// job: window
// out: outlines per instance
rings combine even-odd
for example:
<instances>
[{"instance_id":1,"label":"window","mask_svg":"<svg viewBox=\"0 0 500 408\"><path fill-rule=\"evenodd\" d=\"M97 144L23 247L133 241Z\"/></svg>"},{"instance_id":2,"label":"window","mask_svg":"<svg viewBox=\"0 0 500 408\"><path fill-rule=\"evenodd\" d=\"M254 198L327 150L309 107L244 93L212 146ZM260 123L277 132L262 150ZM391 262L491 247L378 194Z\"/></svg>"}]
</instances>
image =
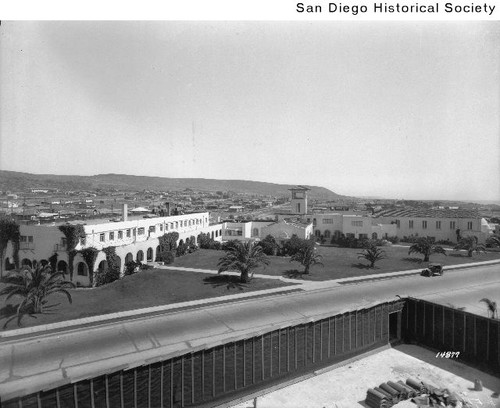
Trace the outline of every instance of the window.
<instances>
[{"instance_id":1,"label":"window","mask_svg":"<svg viewBox=\"0 0 500 408\"><path fill-rule=\"evenodd\" d=\"M100 242L104 242L105 240L105 235L104 233L100 233Z\"/></svg>"},{"instance_id":2,"label":"window","mask_svg":"<svg viewBox=\"0 0 500 408\"><path fill-rule=\"evenodd\" d=\"M351 221L351 226L358 227L362 227L363 225L363 221Z\"/></svg>"},{"instance_id":3,"label":"window","mask_svg":"<svg viewBox=\"0 0 500 408\"><path fill-rule=\"evenodd\" d=\"M80 276L87 276L87 270L86 265L82 262L80 262L77 267L77 274Z\"/></svg>"},{"instance_id":4,"label":"window","mask_svg":"<svg viewBox=\"0 0 500 408\"><path fill-rule=\"evenodd\" d=\"M400 228L400 220L396 220L396 222L397 228Z\"/></svg>"},{"instance_id":5,"label":"window","mask_svg":"<svg viewBox=\"0 0 500 408\"><path fill-rule=\"evenodd\" d=\"M440 230L441 228L441 221L436 221L436 229Z\"/></svg>"},{"instance_id":6,"label":"window","mask_svg":"<svg viewBox=\"0 0 500 408\"><path fill-rule=\"evenodd\" d=\"M126 237L129 237L127 238L131 237L131 231L132 230L128 229L126 231Z\"/></svg>"},{"instance_id":7,"label":"window","mask_svg":"<svg viewBox=\"0 0 500 408\"><path fill-rule=\"evenodd\" d=\"M28 242L31 243L33 243L33 236L28 236L27 239L28 237Z\"/></svg>"},{"instance_id":8,"label":"window","mask_svg":"<svg viewBox=\"0 0 500 408\"><path fill-rule=\"evenodd\" d=\"M456 222L454 221L450 221L450 228L451 230L455 230L456 226Z\"/></svg>"},{"instance_id":9,"label":"window","mask_svg":"<svg viewBox=\"0 0 500 408\"><path fill-rule=\"evenodd\" d=\"M20 241L21 243L26 242L27 242L27 236L20 236Z\"/></svg>"},{"instance_id":10,"label":"window","mask_svg":"<svg viewBox=\"0 0 500 408\"><path fill-rule=\"evenodd\" d=\"M473 228L473 223L474 222L471 221L467 222L467 228L468 230L472 230Z\"/></svg>"},{"instance_id":11,"label":"window","mask_svg":"<svg viewBox=\"0 0 500 408\"><path fill-rule=\"evenodd\" d=\"M112 240L110 241L114 240L114 232L110 232L109 235L109 240Z\"/></svg>"},{"instance_id":12,"label":"window","mask_svg":"<svg viewBox=\"0 0 500 408\"><path fill-rule=\"evenodd\" d=\"M123 239L123 231L118 231L118 239Z\"/></svg>"},{"instance_id":13,"label":"window","mask_svg":"<svg viewBox=\"0 0 500 408\"><path fill-rule=\"evenodd\" d=\"M323 224L333 224L333 219L329 218L326 218L322 220L323 222Z\"/></svg>"},{"instance_id":14,"label":"window","mask_svg":"<svg viewBox=\"0 0 500 408\"><path fill-rule=\"evenodd\" d=\"M148 228L149 233L155 233L156 231L156 227L154 226L149 226L149 230Z\"/></svg>"},{"instance_id":15,"label":"window","mask_svg":"<svg viewBox=\"0 0 500 408\"><path fill-rule=\"evenodd\" d=\"M163 224L160 224L159 227L160 231L163 231Z\"/></svg>"},{"instance_id":16,"label":"window","mask_svg":"<svg viewBox=\"0 0 500 408\"><path fill-rule=\"evenodd\" d=\"M138 227L137 234L140 235L144 235L145 231L145 228L144 227L140 227L139 229Z\"/></svg>"},{"instance_id":17,"label":"window","mask_svg":"<svg viewBox=\"0 0 500 408\"><path fill-rule=\"evenodd\" d=\"M422 222L422 229L427 229L427 221L425 220L423 221Z\"/></svg>"},{"instance_id":18,"label":"window","mask_svg":"<svg viewBox=\"0 0 500 408\"><path fill-rule=\"evenodd\" d=\"M409 220L409 229L413 229L414 227L414 222L413 220Z\"/></svg>"}]
</instances>

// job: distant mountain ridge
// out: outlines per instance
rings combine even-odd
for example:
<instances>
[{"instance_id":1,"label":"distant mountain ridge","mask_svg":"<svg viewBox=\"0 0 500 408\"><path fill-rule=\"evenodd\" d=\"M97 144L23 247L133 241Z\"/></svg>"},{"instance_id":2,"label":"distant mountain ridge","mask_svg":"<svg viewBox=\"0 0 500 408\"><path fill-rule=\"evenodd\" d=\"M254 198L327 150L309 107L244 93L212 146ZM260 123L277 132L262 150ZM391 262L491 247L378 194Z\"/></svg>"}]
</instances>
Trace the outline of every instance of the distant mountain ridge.
<instances>
[{"instance_id":1,"label":"distant mountain ridge","mask_svg":"<svg viewBox=\"0 0 500 408\"><path fill-rule=\"evenodd\" d=\"M0 170L0 191L15 191L30 188L57 188L67 190L87 190L104 189L133 190L138 191L147 190L162 191L191 189L201 191L232 191L238 193L244 193L275 196L287 196L291 193L287 190L296 186L294 185L282 184L244 180L228 180L193 178L176 178L141 176L118 174L101 174L93 176L76 176L41 174L35 174ZM317 186L304 186L311 189L309 193L310 198L333 199L349 198L337 194L326 188Z\"/></svg>"}]
</instances>

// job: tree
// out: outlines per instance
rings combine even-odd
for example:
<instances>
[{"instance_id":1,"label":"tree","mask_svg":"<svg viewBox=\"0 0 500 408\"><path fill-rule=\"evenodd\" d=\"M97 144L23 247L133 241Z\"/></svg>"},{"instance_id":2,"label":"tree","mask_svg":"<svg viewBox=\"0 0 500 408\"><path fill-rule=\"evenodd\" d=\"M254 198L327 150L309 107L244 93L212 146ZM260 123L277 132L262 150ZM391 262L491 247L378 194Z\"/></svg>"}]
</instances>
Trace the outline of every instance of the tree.
<instances>
[{"instance_id":1,"label":"tree","mask_svg":"<svg viewBox=\"0 0 500 408\"><path fill-rule=\"evenodd\" d=\"M291 256L290 262L298 262L305 267L304 274L309 274L309 270L311 266L318 265L323 266L322 262L322 255L317 254L315 246L310 244L306 244L299 248L299 249L296 253Z\"/></svg>"},{"instance_id":2,"label":"tree","mask_svg":"<svg viewBox=\"0 0 500 408\"><path fill-rule=\"evenodd\" d=\"M252 271L262 265L269 265L269 260L263 251L261 247L251 242L244 242L233 240L235 241L229 241L225 248L225 255L220 258L218 264L218 273L220 273L231 270L235 270L240 272L240 281L243 283L248 283L253 275Z\"/></svg>"},{"instance_id":3,"label":"tree","mask_svg":"<svg viewBox=\"0 0 500 408\"><path fill-rule=\"evenodd\" d=\"M47 265L43 267L39 265L36 269L26 268L14 272L4 278L4 282L8 285L0 293L0 295L7 295L6 302L13 296L19 296L23 299L17 308L17 315L5 322L4 328L16 316L19 327L22 317L26 314L41 314L46 310L47 298L54 293L63 293L68 299L69 303L72 303L71 295L67 289L76 287L73 283L65 280L63 272L52 272L51 266Z\"/></svg>"},{"instance_id":4,"label":"tree","mask_svg":"<svg viewBox=\"0 0 500 408\"><path fill-rule=\"evenodd\" d=\"M358 259L362 259L361 258L365 259L370 262L370 267L373 268L376 262L382 259L386 259L386 255L385 251L376 246L374 242L370 242L368 243L367 243L365 248L362 253L358 253Z\"/></svg>"},{"instance_id":5,"label":"tree","mask_svg":"<svg viewBox=\"0 0 500 408\"><path fill-rule=\"evenodd\" d=\"M500 236L496 235L493 235L486 240L486 244L490 247L500 247Z\"/></svg>"},{"instance_id":6,"label":"tree","mask_svg":"<svg viewBox=\"0 0 500 408\"><path fill-rule=\"evenodd\" d=\"M5 251L7 247L8 242L11 241L14 248L14 252L13 257L16 268L19 267L18 252L19 248L20 234L19 226L14 220L7 218L2 217L0 220L0 277L4 276L3 275L3 270L4 264L3 260Z\"/></svg>"},{"instance_id":7,"label":"tree","mask_svg":"<svg viewBox=\"0 0 500 408\"><path fill-rule=\"evenodd\" d=\"M480 245L478 242L478 238L475 236L466 236L468 237L463 237L454 248L454 250L458 250L462 249L467 251L468 257L472 257L473 253L474 252L478 253L482 252L486 252L486 249L484 245Z\"/></svg>"},{"instance_id":8,"label":"tree","mask_svg":"<svg viewBox=\"0 0 500 408\"><path fill-rule=\"evenodd\" d=\"M315 241L314 236L307 240L299 238L296 234L293 234L292 237L284 242L283 245L282 251L285 255L292 256L305 246L310 246L315 247Z\"/></svg>"},{"instance_id":9,"label":"tree","mask_svg":"<svg viewBox=\"0 0 500 408\"><path fill-rule=\"evenodd\" d=\"M438 245L434 245L432 241L429 238L421 237L414 244L410 246L408 254L417 253L424 255L424 262L428 262L430 255L434 253L438 253L446 255L445 249Z\"/></svg>"},{"instance_id":10,"label":"tree","mask_svg":"<svg viewBox=\"0 0 500 408\"><path fill-rule=\"evenodd\" d=\"M487 305L489 314L491 314L491 318L498 318L497 303L487 298L484 298L479 301L484 303Z\"/></svg>"},{"instance_id":11,"label":"tree","mask_svg":"<svg viewBox=\"0 0 500 408\"><path fill-rule=\"evenodd\" d=\"M279 245L273 235L267 235L265 238L260 241L257 245L261 246L263 250L263 252L267 255L276 255L279 248Z\"/></svg>"}]
</instances>

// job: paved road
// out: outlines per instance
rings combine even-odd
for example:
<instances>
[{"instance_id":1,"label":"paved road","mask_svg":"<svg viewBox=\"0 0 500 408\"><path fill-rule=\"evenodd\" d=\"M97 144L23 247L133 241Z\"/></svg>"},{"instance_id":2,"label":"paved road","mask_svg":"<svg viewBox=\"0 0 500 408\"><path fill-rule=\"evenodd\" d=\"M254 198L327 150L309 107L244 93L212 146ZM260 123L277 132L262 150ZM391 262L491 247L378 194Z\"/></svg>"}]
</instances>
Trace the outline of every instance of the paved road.
<instances>
[{"instance_id":1,"label":"paved road","mask_svg":"<svg viewBox=\"0 0 500 408\"><path fill-rule=\"evenodd\" d=\"M270 330L368 306L381 301L394 300L396 295L420 297L446 304L451 303L457 307L466 306L468 310L485 315L485 307L478 302L481 297L495 298L500 291L500 265L458 270L446 273L443 277L427 278L416 276L338 286L301 293L238 301L196 309L146 318L142 317L92 328L78 329L21 339L0 341L0 398L7 399L77 380L170 357Z\"/></svg>"}]
</instances>

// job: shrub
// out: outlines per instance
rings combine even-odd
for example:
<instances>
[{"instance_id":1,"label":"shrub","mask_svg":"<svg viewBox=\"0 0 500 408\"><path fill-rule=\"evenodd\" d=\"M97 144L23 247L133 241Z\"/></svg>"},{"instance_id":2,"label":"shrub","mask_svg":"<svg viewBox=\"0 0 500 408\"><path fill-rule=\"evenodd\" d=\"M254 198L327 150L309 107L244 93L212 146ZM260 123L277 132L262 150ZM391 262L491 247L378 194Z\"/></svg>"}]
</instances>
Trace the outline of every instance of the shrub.
<instances>
[{"instance_id":1,"label":"shrub","mask_svg":"<svg viewBox=\"0 0 500 408\"><path fill-rule=\"evenodd\" d=\"M119 279L120 277L119 270L118 270L114 268L109 268L109 267L104 270L100 272L99 271L95 272L95 278L94 276L95 285L96 287L105 285L106 284L110 283Z\"/></svg>"},{"instance_id":2,"label":"shrub","mask_svg":"<svg viewBox=\"0 0 500 408\"><path fill-rule=\"evenodd\" d=\"M166 264L171 264L174 262L175 258L175 254L173 251L169 251L162 254L162 261Z\"/></svg>"},{"instance_id":3,"label":"shrub","mask_svg":"<svg viewBox=\"0 0 500 408\"><path fill-rule=\"evenodd\" d=\"M279 248L279 244L277 243L275 238L271 235L267 235L265 238L256 244L257 245L261 247L265 255L276 255L278 252Z\"/></svg>"},{"instance_id":4,"label":"shrub","mask_svg":"<svg viewBox=\"0 0 500 408\"><path fill-rule=\"evenodd\" d=\"M138 272L140 268L141 264L140 262L130 261L126 263L124 267L124 272L125 276L128 276Z\"/></svg>"},{"instance_id":5,"label":"shrub","mask_svg":"<svg viewBox=\"0 0 500 408\"><path fill-rule=\"evenodd\" d=\"M395 236L389 236L385 239L388 241L392 243L393 244L395 244L399 243L400 240L399 237Z\"/></svg>"},{"instance_id":6,"label":"shrub","mask_svg":"<svg viewBox=\"0 0 500 408\"><path fill-rule=\"evenodd\" d=\"M454 246L455 244L451 241L448 239L444 240L440 240L435 242L436 244L441 245L447 245Z\"/></svg>"}]
</instances>

